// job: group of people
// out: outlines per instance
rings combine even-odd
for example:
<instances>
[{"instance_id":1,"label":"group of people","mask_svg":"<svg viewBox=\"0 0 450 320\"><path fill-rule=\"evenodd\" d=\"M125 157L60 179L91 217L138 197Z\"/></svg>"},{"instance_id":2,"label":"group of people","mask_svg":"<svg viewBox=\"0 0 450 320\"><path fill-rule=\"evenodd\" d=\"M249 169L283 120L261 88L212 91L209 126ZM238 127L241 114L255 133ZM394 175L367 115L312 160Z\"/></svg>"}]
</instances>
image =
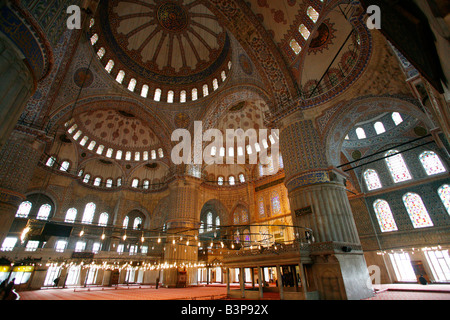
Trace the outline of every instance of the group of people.
<instances>
[{"instance_id":1,"label":"group of people","mask_svg":"<svg viewBox=\"0 0 450 320\"><path fill-rule=\"evenodd\" d=\"M2 300L14 300L15 298L13 295L13 293L15 278L8 283L8 279L5 279L0 285L0 296L2 296Z\"/></svg>"}]
</instances>

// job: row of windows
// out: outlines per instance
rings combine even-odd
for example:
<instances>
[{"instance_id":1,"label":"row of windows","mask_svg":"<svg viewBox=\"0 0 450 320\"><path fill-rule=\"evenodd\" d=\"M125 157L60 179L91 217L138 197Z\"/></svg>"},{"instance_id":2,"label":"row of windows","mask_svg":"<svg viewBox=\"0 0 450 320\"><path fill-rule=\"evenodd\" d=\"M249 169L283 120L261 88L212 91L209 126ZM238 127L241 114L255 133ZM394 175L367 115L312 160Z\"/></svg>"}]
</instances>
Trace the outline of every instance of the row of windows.
<instances>
[{"instance_id":1,"label":"row of windows","mask_svg":"<svg viewBox=\"0 0 450 320\"><path fill-rule=\"evenodd\" d=\"M245 147L248 155L255 153L261 152L262 148L267 149L269 148L269 145L267 139L262 139L261 144L257 142L253 147L250 144ZM225 147L220 147L218 151L216 146L212 146L210 154L213 158L217 155L221 157L225 157L226 150ZM274 132L267 137L272 145L276 144L279 139L278 133ZM234 147L228 147L228 157L235 157L235 151ZM244 147L238 146L236 154L239 156L244 156ZM216 152L219 151L219 153Z\"/></svg>"},{"instance_id":2,"label":"row of windows","mask_svg":"<svg viewBox=\"0 0 450 320\"><path fill-rule=\"evenodd\" d=\"M425 206L422 199L418 194L409 192L404 195L402 199L414 228L432 227L433 223ZM378 199L373 203L373 207L382 232L389 232L398 230L394 217L388 202L382 199ZM450 214L450 185L447 184L440 187L437 191L442 202L448 213Z\"/></svg>"},{"instance_id":3,"label":"row of windows","mask_svg":"<svg viewBox=\"0 0 450 320\"><path fill-rule=\"evenodd\" d=\"M311 6L309 6L307 10L307 14L313 23L317 22L319 18L319 13ZM298 31L302 36L306 42L309 38L311 34L310 30L303 24L301 24L298 29ZM296 39L292 39L290 42L290 46L293 51L297 56L301 51L302 49L300 45ZM323 2L323 0L319 1Z\"/></svg>"},{"instance_id":4,"label":"row of windows","mask_svg":"<svg viewBox=\"0 0 450 320\"><path fill-rule=\"evenodd\" d=\"M140 152L134 152L128 151L116 150L112 148L107 148L103 145L98 145L95 152L99 155L103 155L106 148L105 156L108 158L114 158L117 160L122 160L123 156L126 161L141 161L141 159L144 161L148 161L149 159L156 160L158 155L159 159L164 157L164 153L162 148L155 150ZM73 134L74 141L76 141L82 136L83 132L80 130L76 131L78 124L73 124L68 130L68 134ZM91 140L87 147L88 150L92 151L96 148L97 142L93 140ZM85 135L80 141L79 144L84 147L88 143L89 137ZM68 122L64 125L67 127L71 124Z\"/></svg>"},{"instance_id":5,"label":"row of windows","mask_svg":"<svg viewBox=\"0 0 450 320\"><path fill-rule=\"evenodd\" d=\"M374 128L378 136L379 135L385 133L386 131L384 124L380 121L379 121L374 124ZM396 126L400 125L403 121L403 120L402 116L397 112L393 112L391 116ZM355 131L358 138L360 140L366 139L367 137L366 133L364 129L360 127L357 127ZM348 135L344 138L349 141L349 136Z\"/></svg>"},{"instance_id":6,"label":"row of windows","mask_svg":"<svg viewBox=\"0 0 450 320\"><path fill-rule=\"evenodd\" d=\"M156 88L154 93L153 100L158 102L161 101L162 94L162 90L160 88ZM127 88L129 91L134 92L137 84L136 78L132 78L129 82ZM149 91L149 86L145 83L142 87L140 94L142 98L147 98ZM111 73L115 65L114 60L110 59L105 66L105 70L109 73ZM122 84L125 77L125 71L121 70L117 73L116 80L119 84ZM175 93L172 89L167 92L167 103L174 103ZM179 102L183 103L187 102L187 90L181 90L179 98ZM198 89L194 87L191 91L191 101L196 101L199 97ZM204 84L202 88L203 97L208 96L210 92L210 88L208 84ZM105 48L101 47L97 52L97 56L99 60L102 60L106 52ZM99 39L98 33L92 35L90 39L91 45L94 46ZM219 87L219 81L216 77L212 82L212 88L215 92ZM227 78L227 74L224 69L221 73L221 78L223 84ZM231 60L228 63L228 70L231 70L232 64ZM95 21L91 19L91 27L93 26Z\"/></svg>"},{"instance_id":7,"label":"row of windows","mask_svg":"<svg viewBox=\"0 0 450 320\"><path fill-rule=\"evenodd\" d=\"M81 223L86 224L92 224L94 218L96 207L95 203L91 202L86 205L82 216ZM33 204L29 201L23 201L19 207L16 213L16 218L28 218L30 212ZM50 204L42 204L39 210L36 218L42 220L48 220L52 207ZM69 223L74 223L77 218L78 210L75 208L69 208L66 213L65 217L64 222ZM108 226L109 214L104 212L99 215L98 226ZM142 217L135 217L133 220L132 228L136 230L141 229L143 221ZM125 229L129 227L130 218L127 215L124 220L122 225Z\"/></svg>"},{"instance_id":8,"label":"row of windows","mask_svg":"<svg viewBox=\"0 0 450 320\"><path fill-rule=\"evenodd\" d=\"M385 154L386 157L385 161L394 183L399 183L413 179L404 160L402 155L396 150L392 150ZM419 159L427 175L430 176L446 172L447 171L439 157L434 151L425 151L419 155ZM367 169L363 174L365 182L369 191L376 190L383 187L378 174L376 170L372 169Z\"/></svg>"}]
</instances>

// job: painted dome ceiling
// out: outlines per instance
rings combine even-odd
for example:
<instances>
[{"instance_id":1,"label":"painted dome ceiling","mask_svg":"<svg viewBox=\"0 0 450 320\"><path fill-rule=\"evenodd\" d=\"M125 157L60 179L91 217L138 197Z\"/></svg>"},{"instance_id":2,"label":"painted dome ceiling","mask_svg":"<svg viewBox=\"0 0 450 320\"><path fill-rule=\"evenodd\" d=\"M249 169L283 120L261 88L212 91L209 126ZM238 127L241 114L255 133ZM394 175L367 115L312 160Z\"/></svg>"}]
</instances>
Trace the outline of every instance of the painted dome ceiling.
<instances>
[{"instance_id":1,"label":"painted dome ceiling","mask_svg":"<svg viewBox=\"0 0 450 320\"><path fill-rule=\"evenodd\" d=\"M81 130L82 134L79 138L88 137L89 139L85 145L87 147L90 141L95 141L97 146L102 145L120 150L149 150L153 148L159 147L160 143L159 139L151 129L149 124L131 114L124 111L116 110L102 110L88 111L80 114L74 117L73 121L77 126L77 130Z\"/></svg>"},{"instance_id":2,"label":"painted dome ceiling","mask_svg":"<svg viewBox=\"0 0 450 320\"><path fill-rule=\"evenodd\" d=\"M174 1L162 0L131 0L127 1L115 0L103 1L100 4L96 20L101 22L96 24L100 29L95 30L99 35L99 46L105 47L110 59L115 59L115 69L123 69L125 73L139 80L173 86L193 84L202 81L219 73L221 68L228 63L230 52L230 41L224 29L220 24L215 16L201 1L187 0Z\"/></svg>"}]
</instances>

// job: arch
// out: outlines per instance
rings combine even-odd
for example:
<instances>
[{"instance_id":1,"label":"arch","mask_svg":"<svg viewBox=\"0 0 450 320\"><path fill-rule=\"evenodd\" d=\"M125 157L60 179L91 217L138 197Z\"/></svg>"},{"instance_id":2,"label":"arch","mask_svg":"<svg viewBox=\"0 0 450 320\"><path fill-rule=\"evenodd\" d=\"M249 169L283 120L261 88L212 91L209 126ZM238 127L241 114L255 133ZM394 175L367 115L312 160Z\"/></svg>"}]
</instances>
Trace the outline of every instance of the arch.
<instances>
[{"instance_id":1,"label":"arch","mask_svg":"<svg viewBox=\"0 0 450 320\"><path fill-rule=\"evenodd\" d=\"M442 162L439 156L433 151L423 151L419 156L420 161L427 175L429 176L446 172L447 171Z\"/></svg>"},{"instance_id":2,"label":"arch","mask_svg":"<svg viewBox=\"0 0 450 320\"><path fill-rule=\"evenodd\" d=\"M426 127L433 128L434 124L420 109L416 102L407 98L403 98L384 96L382 97L368 97L358 98L346 104L339 106L335 106L335 110L332 116L327 118L326 123L320 124L321 129L319 129L320 135L324 139L328 162L335 166L339 166L340 162L340 153L347 134L355 125L372 114L378 114L386 112L398 112L409 115L425 124ZM320 122L319 118L316 122Z\"/></svg>"},{"instance_id":3,"label":"arch","mask_svg":"<svg viewBox=\"0 0 450 320\"><path fill-rule=\"evenodd\" d=\"M422 198L418 194L409 192L402 197L403 201L409 216L414 228L432 227L433 223L423 202Z\"/></svg>"},{"instance_id":4,"label":"arch","mask_svg":"<svg viewBox=\"0 0 450 320\"><path fill-rule=\"evenodd\" d=\"M202 220L202 217L206 217L206 215L209 211L213 212L213 223L215 223L215 216L219 217L221 226L226 225L230 223L228 215L228 211L225 206L220 200L216 199L212 198L214 199L210 199L203 203L202 208L197 218L199 222L200 221Z\"/></svg>"}]
</instances>

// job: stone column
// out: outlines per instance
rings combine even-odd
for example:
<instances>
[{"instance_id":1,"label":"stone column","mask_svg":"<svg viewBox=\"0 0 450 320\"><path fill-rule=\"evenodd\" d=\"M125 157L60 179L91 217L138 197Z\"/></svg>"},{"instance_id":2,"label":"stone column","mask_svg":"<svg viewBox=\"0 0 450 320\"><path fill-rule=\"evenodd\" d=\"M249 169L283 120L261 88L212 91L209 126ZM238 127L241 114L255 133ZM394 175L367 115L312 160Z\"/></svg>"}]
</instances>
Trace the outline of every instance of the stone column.
<instances>
[{"instance_id":1,"label":"stone column","mask_svg":"<svg viewBox=\"0 0 450 320\"><path fill-rule=\"evenodd\" d=\"M257 267L258 271L258 275L259 287L258 285L259 297L261 299L263 299L263 295L264 281L263 282L264 277L263 268L259 266Z\"/></svg>"},{"instance_id":2,"label":"stone column","mask_svg":"<svg viewBox=\"0 0 450 320\"><path fill-rule=\"evenodd\" d=\"M198 233L200 210L198 202L199 186L200 180L186 176L175 180L169 185L170 192L169 197L169 203L167 226L167 239L164 254L164 260L169 264L176 263L179 267L183 262L195 264L198 260L198 249L197 242L194 238ZM174 287L177 285L178 271L177 267L170 269L165 269L163 275L163 282L165 286ZM190 267L187 271L187 281L186 285L195 284L197 270ZM185 235L184 239L180 240L180 235ZM189 245L185 245L189 237L190 242ZM175 245L172 241L175 240Z\"/></svg>"},{"instance_id":3,"label":"stone column","mask_svg":"<svg viewBox=\"0 0 450 320\"><path fill-rule=\"evenodd\" d=\"M40 132L28 132L15 130L11 135L4 147L0 151L0 243L2 243L10 229L19 205L25 198L25 194L44 149L45 143L36 135Z\"/></svg>"},{"instance_id":4,"label":"stone column","mask_svg":"<svg viewBox=\"0 0 450 320\"><path fill-rule=\"evenodd\" d=\"M344 174L335 168L330 167L327 160L324 144L314 126L313 120L304 119L302 115L295 114L288 119L284 119L281 124L280 135L280 146L283 157L286 177L285 182L288 192L294 225L309 228L313 230L314 243L310 244L311 254L314 263L313 268L318 284L320 294L322 299L360 299L370 297L373 292L365 285L369 275L346 192Z\"/></svg>"},{"instance_id":5,"label":"stone column","mask_svg":"<svg viewBox=\"0 0 450 320\"><path fill-rule=\"evenodd\" d=\"M27 102L35 90L35 81L32 73L24 62L24 58L18 49L9 41L4 38L0 32L0 149L4 146L7 140L17 123L19 118L23 111Z\"/></svg>"}]
</instances>

